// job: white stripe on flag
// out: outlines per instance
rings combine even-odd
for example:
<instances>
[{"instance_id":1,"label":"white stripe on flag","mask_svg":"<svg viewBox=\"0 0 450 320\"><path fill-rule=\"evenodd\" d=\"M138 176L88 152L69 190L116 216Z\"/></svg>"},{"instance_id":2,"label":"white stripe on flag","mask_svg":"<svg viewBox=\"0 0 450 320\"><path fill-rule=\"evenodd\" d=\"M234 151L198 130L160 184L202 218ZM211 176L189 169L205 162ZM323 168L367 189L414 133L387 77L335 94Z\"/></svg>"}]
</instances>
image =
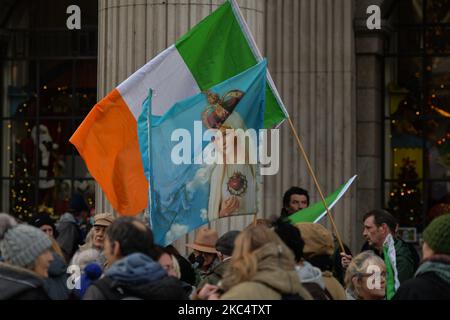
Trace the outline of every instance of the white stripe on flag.
<instances>
[{"instance_id":1,"label":"white stripe on flag","mask_svg":"<svg viewBox=\"0 0 450 320\"><path fill-rule=\"evenodd\" d=\"M330 209L334 207L334 206L346 192L353 182L357 177L357 175L354 175L346 184L343 188L339 193L335 199L328 205L328 209ZM325 211L313 222L316 223L322 219L327 213L326 208Z\"/></svg>"},{"instance_id":2,"label":"white stripe on flag","mask_svg":"<svg viewBox=\"0 0 450 320\"><path fill-rule=\"evenodd\" d=\"M236 0L231 0L232 8L235 16L240 25L244 35L245 36L250 47L252 51L258 62L262 61L264 58L261 53L259 49L247 23L238 4L237 4ZM287 118L289 117L289 115L272 78L270 74L269 70L267 70L267 81L270 87L273 92L278 104ZM285 120L283 120L275 127L278 128L282 125Z\"/></svg>"},{"instance_id":3,"label":"white stripe on flag","mask_svg":"<svg viewBox=\"0 0 450 320\"><path fill-rule=\"evenodd\" d=\"M172 45L137 71L125 81L117 87L117 89L137 120L142 111L142 103L147 99L150 87L153 91L152 106L152 115L161 116L177 102L193 95L198 94L200 90L190 71L174 45Z\"/></svg>"}]
</instances>

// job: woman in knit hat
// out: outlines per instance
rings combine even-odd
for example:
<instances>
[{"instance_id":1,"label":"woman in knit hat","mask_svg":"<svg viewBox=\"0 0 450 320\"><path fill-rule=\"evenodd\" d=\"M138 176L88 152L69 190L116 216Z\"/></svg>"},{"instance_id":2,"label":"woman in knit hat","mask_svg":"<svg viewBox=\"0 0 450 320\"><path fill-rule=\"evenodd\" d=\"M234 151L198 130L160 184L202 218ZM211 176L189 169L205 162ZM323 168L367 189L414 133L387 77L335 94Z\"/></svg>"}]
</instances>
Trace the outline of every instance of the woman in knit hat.
<instances>
[{"instance_id":1,"label":"woman in knit hat","mask_svg":"<svg viewBox=\"0 0 450 320\"><path fill-rule=\"evenodd\" d=\"M37 214L31 222L32 225L46 233L52 243L51 249L53 260L50 264L48 271L48 277L45 281L45 285L44 286L51 300L67 300L69 297L70 291L67 286L68 273L67 272L67 264L64 255L55 238L57 234L53 219L52 220L48 213Z\"/></svg>"},{"instance_id":2,"label":"woman in knit hat","mask_svg":"<svg viewBox=\"0 0 450 320\"><path fill-rule=\"evenodd\" d=\"M6 214L0 214L0 251L4 262L0 264L0 300L34 300L49 299L44 287L44 279L48 277L48 269L53 258L50 251L51 245L51 240L44 232L35 227L24 224L17 225L12 217Z\"/></svg>"},{"instance_id":3,"label":"woman in knit hat","mask_svg":"<svg viewBox=\"0 0 450 320\"><path fill-rule=\"evenodd\" d=\"M421 264L415 275L415 278L409 280L402 284L393 298L397 300L450 300L450 214L446 214L433 220L423 233L423 239L424 241L422 250L423 254L423 259Z\"/></svg>"}]
</instances>

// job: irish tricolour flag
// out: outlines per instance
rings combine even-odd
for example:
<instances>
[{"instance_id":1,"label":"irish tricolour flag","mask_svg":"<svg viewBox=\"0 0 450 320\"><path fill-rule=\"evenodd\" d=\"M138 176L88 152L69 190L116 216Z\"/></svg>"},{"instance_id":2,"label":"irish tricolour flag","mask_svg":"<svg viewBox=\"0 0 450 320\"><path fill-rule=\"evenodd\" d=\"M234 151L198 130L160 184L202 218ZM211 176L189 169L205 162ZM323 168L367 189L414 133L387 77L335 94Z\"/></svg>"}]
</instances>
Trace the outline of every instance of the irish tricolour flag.
<instances>
[{"instance_id":1,"label":"irish tricolour flag","mask_svg":"<svg viewBox=\"0 0 450 320\"><path fill-rule=\"evenodd\" d=\"M132 75L111 92L94 107L69 141L76 147L83 158L91 174L100 185L113 207L122 215L134 215L145 209L148 203L148 183L145 176L139 149L137 130L137 120L142 110L142 105L148 94L150 87L153 91L152 110L154 116L161 116L173 105L177 102L206 90L246 70L261 61L262 57L235 1L231 0L226 2L192 29L174 44L161 53ZM269 74L267 74L266 103L264 124L267 129L277 126L288 116Z\"/></svg>"}]
</instances>

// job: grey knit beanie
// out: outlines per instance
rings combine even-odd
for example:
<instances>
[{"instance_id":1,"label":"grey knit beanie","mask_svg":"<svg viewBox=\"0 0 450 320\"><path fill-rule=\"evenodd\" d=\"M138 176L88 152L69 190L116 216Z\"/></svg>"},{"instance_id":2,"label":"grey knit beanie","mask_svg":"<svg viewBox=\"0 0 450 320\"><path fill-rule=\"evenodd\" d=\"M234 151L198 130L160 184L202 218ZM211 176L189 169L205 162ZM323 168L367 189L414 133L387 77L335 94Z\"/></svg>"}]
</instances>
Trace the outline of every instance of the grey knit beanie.
<instances>
[{"instance_id":1,"label":"grey knit beanie","mask_svg":"<svg viewBox=\"0 0 450 320\"><path fill-rule=\"evenodd\" d=\"M24 224L15 225L11 223L3 216L0 220L0 252L5 261L13 265L25 268L30 267L40 255L50 248L52 244L50 239L44 232L37 228Z\"/></svg>"}]
</instances>

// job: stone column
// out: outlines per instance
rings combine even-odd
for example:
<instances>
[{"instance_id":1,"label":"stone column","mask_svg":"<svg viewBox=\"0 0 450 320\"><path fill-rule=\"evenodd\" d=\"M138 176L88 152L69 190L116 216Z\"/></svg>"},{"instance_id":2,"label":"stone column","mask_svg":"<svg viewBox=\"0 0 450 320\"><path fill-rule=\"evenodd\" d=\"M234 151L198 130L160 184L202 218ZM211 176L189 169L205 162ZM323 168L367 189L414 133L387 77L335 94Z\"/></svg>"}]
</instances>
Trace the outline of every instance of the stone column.
<instances>
[{"instance_id":1,"label":"stone column","mask_svg":"<svg viewBox=\"0 0 450 320\"><path fill-rule=\"evenodd\" d=\"M353 0L267 0L265 51L267 55L272 76L303 143L324 194L330 193L356 173L356 112L354 94L355 82L353 16ZM265 216L278 215L282 206L282 196L285 190L292 186L300 186L310 191L312 202L319 201L320 197L307 170L306 164L297 147L287 122L281 127L280 152L280 171L278 175L265 178ZM338 228L343 239L347 244L353 246L355 242L355 189L354 185L332 211ZM329 219L324 219L330 230Z\"/></svg>"},{"instance_id":2,"label":"stone column","mask_svg":"<svg viewBox=\"0 0 450 320\"><path fill-rule=\"evenodd\" d=\"M376 208L382 208L382 181L383 177L382 166L383 161L382 154L383 106L383 66L384 36L387 26L386 21L382 20L382 30L369 30L365 24L369 16L366 12L368 5L379 5L383 16L391 4L392 0L357 0L355 4L355 33L357 81L356 90L357 102L356 106L357 122L357 169L360 175L357 184L357 190L358 194L356 207L357 211L356 221L357 241L360 246L363 242L362 233L363 217L365 213Z\"/></svg>"},{"instance_id":3,"label":"stone column","mask_svg":"<svg viewBox=\"0 0 450 320\"><path fill-rule=\"evenodd\" d=\"M98 62L98 98L100 99L139 68L173 43L193 26L224 2L220 0L199 0L193 1L183 0L99 0L99 39ZM260 49L264 47L264 1L258 0L240 0L238 3ZM220 235L231 228L241 229L253 219L240 217L230 219L224 219L212 226L218 229ZM96 194L96 212L112 211L110 204L99 187L97 185ZM183 249L183 241L179 241L178 248ZM192 234L184 240L192 241Z\"/></svg>"}]
</instances>

